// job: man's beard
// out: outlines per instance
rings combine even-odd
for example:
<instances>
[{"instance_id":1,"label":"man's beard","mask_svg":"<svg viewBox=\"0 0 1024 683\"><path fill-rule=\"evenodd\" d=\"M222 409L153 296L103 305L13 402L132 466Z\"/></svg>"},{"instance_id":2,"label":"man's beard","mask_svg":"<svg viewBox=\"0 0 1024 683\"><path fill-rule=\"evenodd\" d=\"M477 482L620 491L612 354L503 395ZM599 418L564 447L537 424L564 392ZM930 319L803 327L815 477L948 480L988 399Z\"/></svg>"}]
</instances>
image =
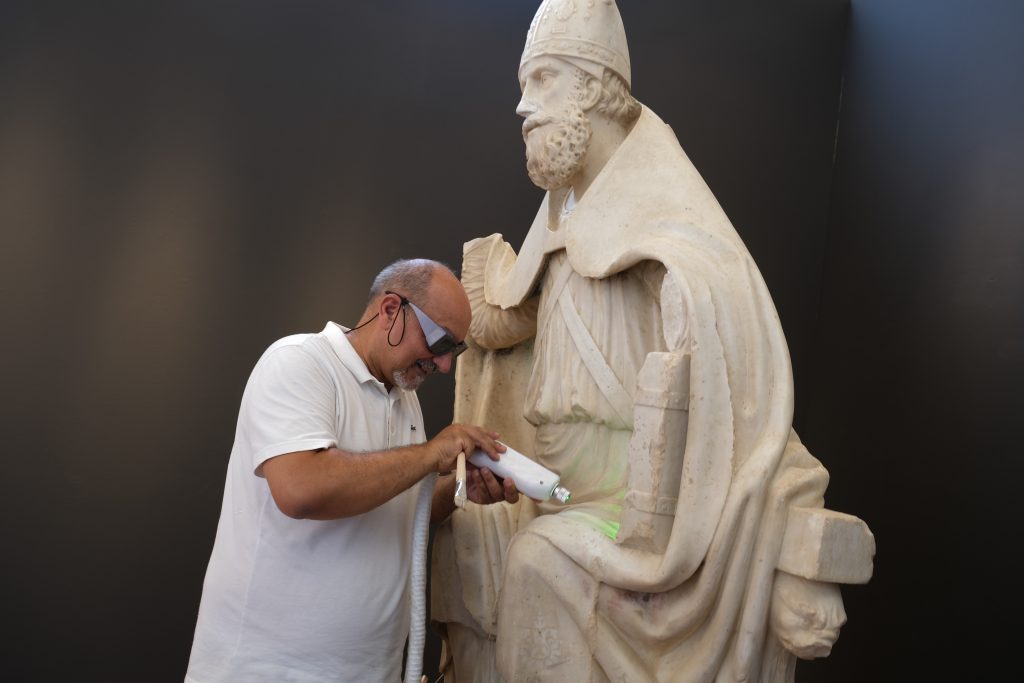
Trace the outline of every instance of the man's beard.
<instances>
[{"instance_id":1,"label":"man's beard","mask_svg":"<svg viewBox=\"0 0 1024 683\"><path fill-rule=\"evenodd\" d=\"M527 170L532 182L543 189L550 191L564 187L581 168L592 131L589 121L578 103L572 102L568 113L555 116L538 112L528 117L524 124L524 140L526 144Z\"/></svg>"},{"instance_id":2,"label":"man's beard","mask_svg":"<svg viewBox=\"0 0 1024 683\"><path fill-rule=\"evenodd\" d=\"M432 374L437 371L437 366L433 362L429 361L418 361L412 365L402 370L395 371L392 376L396 386L405 391L416 391L422 384L428 374ZM420 372L417 376L412 376L413 371L418 369Z\"/></svg>"}]
</instances>

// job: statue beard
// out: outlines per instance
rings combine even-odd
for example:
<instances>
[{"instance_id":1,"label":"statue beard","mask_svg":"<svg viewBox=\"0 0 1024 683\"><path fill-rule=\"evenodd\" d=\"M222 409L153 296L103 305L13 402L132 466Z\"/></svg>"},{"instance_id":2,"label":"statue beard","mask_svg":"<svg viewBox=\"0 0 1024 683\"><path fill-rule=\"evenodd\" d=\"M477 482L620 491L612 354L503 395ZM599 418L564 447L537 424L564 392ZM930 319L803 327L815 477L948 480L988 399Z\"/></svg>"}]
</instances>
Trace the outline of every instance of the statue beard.
<instances>
[{"instance_id":1,"label":"statue beard","mask_svg":"<svg viewBox=\"0 0 1024 683\"><path fill-rule=\"evenodd\" d=\"M524 140L526 147L527 171L532 182L543 189L550 191L564 187L582 166L592 132L590 123L579 103L572 102L568 112L557 116L538 112L528 117L524 123Z\"/></svg>"}]
</instances>

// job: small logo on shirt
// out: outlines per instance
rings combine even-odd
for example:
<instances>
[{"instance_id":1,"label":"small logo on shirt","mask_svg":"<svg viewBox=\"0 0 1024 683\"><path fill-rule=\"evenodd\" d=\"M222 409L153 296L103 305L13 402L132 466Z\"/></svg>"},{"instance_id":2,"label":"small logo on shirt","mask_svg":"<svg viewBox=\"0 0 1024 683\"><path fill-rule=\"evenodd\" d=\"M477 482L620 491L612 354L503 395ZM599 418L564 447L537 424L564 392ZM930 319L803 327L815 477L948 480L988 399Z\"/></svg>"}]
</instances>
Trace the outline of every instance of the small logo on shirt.
<instances>
[{"instance_id":1,"label":"small logo on shirt","mask_svg":"<svg viewBox=\"0 0 1024 683\"><path fill-rule=\"evenodd\" d=\"M417 431L417 429L415 425L410 425L411 432L412 431Z\"/></svg>"}]
</instances>

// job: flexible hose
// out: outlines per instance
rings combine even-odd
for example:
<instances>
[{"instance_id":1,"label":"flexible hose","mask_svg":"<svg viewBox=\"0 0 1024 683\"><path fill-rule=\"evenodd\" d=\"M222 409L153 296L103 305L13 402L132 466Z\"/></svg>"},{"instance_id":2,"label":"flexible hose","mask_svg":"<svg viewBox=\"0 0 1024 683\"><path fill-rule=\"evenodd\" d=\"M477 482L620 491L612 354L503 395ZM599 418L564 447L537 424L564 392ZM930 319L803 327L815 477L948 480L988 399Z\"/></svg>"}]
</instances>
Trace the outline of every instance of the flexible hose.
<instances>
[{"instance_id":1,"label":"flexible hose","mask_svg":"<svg viewBox=\"0 0 1024 683\"><path fill-rule=\"evenodd\" d=\"M419 683L422 672L425 637L426 603L426 553L429 536L429 526L432 500L437 474L433 473L423 479L417 500L412 541L412 567L410 577L411 618L406 663L405 683Z\"/></svg>"}]
</instances>

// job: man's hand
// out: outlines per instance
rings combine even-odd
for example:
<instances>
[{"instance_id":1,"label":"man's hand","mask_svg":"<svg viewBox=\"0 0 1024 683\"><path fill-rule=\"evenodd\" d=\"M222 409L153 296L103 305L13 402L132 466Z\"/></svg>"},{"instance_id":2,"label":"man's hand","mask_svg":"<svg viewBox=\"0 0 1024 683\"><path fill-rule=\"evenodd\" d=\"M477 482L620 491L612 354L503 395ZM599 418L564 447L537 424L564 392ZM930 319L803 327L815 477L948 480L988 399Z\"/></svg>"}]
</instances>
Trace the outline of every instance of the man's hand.
<instances>
[{"instance_id":1,"label":"man's hand","mask_svg":"<svg viewBox=\"0 0 1024 683\"><path fill-rule=\"evenodd\" d=\"M455 468L458 454L463 451L468 457L478 446L494 461L499 460L500 454L507 450L505 446L497 441L499 434L478 427L452 424L424 445L437 459L436 471L443 474ZM513 503L518 500L519 493L511 479L500 480L489 470L478 468L467 461L467 499L478 504L487 504L505 501ZM454 508L455 475L439 477L435 489L430 521L437 523L449 516Z\"/></svg>"},{"instance_id":2,"label":"man's hand","mask_svg":"<svg viewBox=\"0 0 1024 683\"><path fill-rule=\"evenodd\" d=\"M506 447L497 441L499 434L475 426L456 424L452 424L443 430L427 443L436 460L436 472L444 474L454 469L459 452L464 452L468 458L476 448L480 448L493 460L497 461L501 453L505 452Z\"/></svg>"},{"instance_id":3,"label":"man's hand","mask_svg":"<svg viewBox=\"0 0 1024 683\"><path fill-rule=\"evenodd\" d=\"M489 504L499 502L505 502L514 503L518 501L519 493L515 486L514 482L511 478L499 479L489 469L477 467L467 462L467 476L468 500L478 504Z\"/></svg>"}]
</instances>

